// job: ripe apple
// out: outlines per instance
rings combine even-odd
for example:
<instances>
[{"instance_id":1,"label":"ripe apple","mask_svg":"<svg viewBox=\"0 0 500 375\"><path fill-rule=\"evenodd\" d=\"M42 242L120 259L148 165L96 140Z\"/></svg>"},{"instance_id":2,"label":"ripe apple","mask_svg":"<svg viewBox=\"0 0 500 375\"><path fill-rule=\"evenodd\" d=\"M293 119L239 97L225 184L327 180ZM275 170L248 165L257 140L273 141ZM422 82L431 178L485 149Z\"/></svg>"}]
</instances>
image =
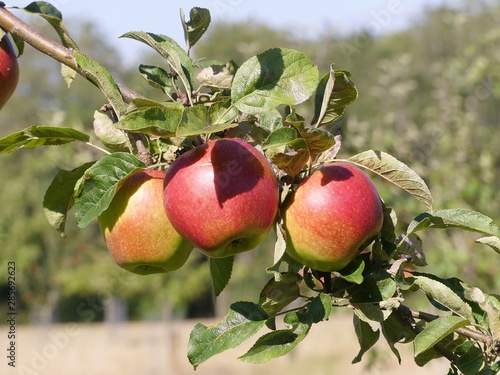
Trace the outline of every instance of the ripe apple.
<instances>
[{"instance_id":1,"label":"ripe apple","mask_svg":"<svg viewBox=\"0 0 500 375\"><path fill-rule=\"evenodd\" d=\"M253 249L264 239L275 221L279 204L279 192L277 180L272 167L262 153L246 142L236 139L227 138L210 141L187 152L176 159L167 171L165 180L164 199L165 211L174 228L198 250L210 257L217 258L225 257Z\"/></svg>"},{"instance_id":2,"label":"ripe apple","mask_svg":"<svg viewBox=\"0 0 500 375\"><path fill-rule=\"evenodd\" d=\"M383 211L381 201L375 186L366 174L357 167L348 163L336 162L322 167L300 183L296 191L286 199L282 209L285 231L287 235L287 246L286 251L295 259L305 265L316 270L328 272L342 269L359 254L361 246L380 232L383 221Z\"/></svg>"},{"instance_id":3,"label":"ripe apple","mask_svg":"<svg viewBox=\"0 0 500 375\"><path fill-rule=\"evenodd\" d=\"M177 233L170 223L163 208L163 182L166 172L155 170L148 170L136 173L127 178L115 195L108 209L101 214L98 219L100 228L104 236L109 251L117 264L128 271L142 275L172 271L181 267L187 260L192 249L191 245Z\"/></svg>"},{"instance_id":4,"label":"ripe apple","mask_svg":"<svg viewBox=\"0 0 500 375\"><path fill-rule=\"evenodd\" d=\"M15 91L19 78L19 68L16 56L7 35L4 35L0 42L0 110Z\"/></svg>"}]
</instances>

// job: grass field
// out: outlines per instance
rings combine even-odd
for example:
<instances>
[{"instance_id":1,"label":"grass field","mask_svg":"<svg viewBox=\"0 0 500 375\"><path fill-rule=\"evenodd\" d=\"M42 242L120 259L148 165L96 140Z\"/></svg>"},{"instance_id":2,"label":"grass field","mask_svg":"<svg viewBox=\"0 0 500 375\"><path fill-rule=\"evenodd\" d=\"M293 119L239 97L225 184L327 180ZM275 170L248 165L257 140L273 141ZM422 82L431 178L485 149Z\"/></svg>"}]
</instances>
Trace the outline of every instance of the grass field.
<instances>
[{"instance_id":1,"label":"grass field","mask_svg":"<svg viewBox=\"0 0 500 375\"><path fill-rule=\"evenodd\" d=\"M424 368L417 367L412 360L411 347L405 344L399 347L403 359L401 367L383 340L377 344L374 351L366 353L361 363L351 364L359 348L349 316L333 316L328 322L314 326L306 339L289 355L261 365L254 365L241 362L236 358L245 352L253 343L252 338L240 348L227 351L207 361L194 371L186 357L186 349L190 331L196 321L178 321L170 323L127 323L114 325L96 324L65 324L45 326L17 326L16 347L16 368L9 367L3 354L0 363L1 374L58 375L181 375L194 374L198 375L297 374L315 375L334 374L364 375L371 374L439 375L447 373L447 361L435 360ZM0 333L7 332L7 326L0 326ZM203 322L209 324L216 322Z\"/></svg>"}]
</instances>

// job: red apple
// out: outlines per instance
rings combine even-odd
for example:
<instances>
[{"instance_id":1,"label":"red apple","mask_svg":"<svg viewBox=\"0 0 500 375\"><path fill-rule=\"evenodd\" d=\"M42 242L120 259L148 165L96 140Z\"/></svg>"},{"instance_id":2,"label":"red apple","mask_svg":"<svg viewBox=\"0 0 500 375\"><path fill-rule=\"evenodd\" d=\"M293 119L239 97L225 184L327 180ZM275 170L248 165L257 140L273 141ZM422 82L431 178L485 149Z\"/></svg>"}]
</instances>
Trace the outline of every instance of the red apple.
<instances>
[{"instance_id":1,"label":"red apple","mask_svg":"<svg viewBox=\"0 0 500 375\"><path fill-rule=\"evenodd\" d=\"M279 192L277 180L272 167L262 153L249 144L241 140L228 138L212 140L189 151L179 157L168 169L165 180L164 201L165 211L174 228L196 248L207 256L218 258L229 256L255 248L266 236L275 221L279 203Z\"/></svg>"},{"instance_id":2,"label":"red apple","mask_svg":"<svg viewBox=\"0 0 500 375\"><path fill-rule=\"evenodd\" d=\"M15 91L19 78L19 68L16 55L10 42L7 35L4 35L0 42L0 110Z\"/></svg>"},{"instance_id":3,"label":"red apple","mask_svg":"<svg viewBox=\"0 0 500 375\"><path fill-rule=\"evenodd\" d=\"M187 260L192 249L191 245L177 233L170 223L163 208L163 183L165 172L153 170L139 172L127 178L115 195L108 209L101 214L98 221L109 251L118 265L126 270L139 274L147 274L167 272L180 268Z\"/></svg>"},{"instance_id":4,"label":"red apple","mask_svg":"<svg viewBox=\"0 0 500 375\"><path fill-rule=\"evenodd\" d=\"M305 265L316 270L328 272L342 269L359 254L361 246L380 232L383 221L383 211L381 201L374 185L367 175L358 168L350 164L342 162L338 162L322 167L302 182L294 193L286 199L282 212L285 230L287 234L287 252L295 259Z\"/></svg>"}]
</instances>

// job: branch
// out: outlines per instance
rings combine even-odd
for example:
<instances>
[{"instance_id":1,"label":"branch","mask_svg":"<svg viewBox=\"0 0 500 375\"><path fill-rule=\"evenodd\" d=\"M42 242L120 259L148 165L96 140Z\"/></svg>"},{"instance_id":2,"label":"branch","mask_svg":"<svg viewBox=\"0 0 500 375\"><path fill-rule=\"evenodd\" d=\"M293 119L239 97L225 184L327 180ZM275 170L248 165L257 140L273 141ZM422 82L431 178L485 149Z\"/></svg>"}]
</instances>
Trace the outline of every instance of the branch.
<instances>
[{"instance_id":1,"label":"branch","mask_svg":"<svg viewBox=\"0 0 500 375\"><path fill-rule=\"evenodd\" d=\"M461 327L456 330L456 332L462 335L480 342L488 346L492 346L494 341L492 337L473 330L465 327ZM430 322L439 318L439 316L419 311L415 311L408 308L408 309L412 316L414 318L426 321L426 322Z\"/></svg>"},{"instance_id":2,"label":"branch","mask_svg":"<svg viewBox=\"0 0 500 375\"><path fill-rule=\"evenodd\" d=\"M416 313L406 306L401 304L395 311L402 324L409 328L416 334L418 334L424 330L416 325L414 313ZM443 346L439 344L433 346L434 350L446 358L452 363L456 363L459 359L454 353Z\"/></svg>"},{"instance_id":3,"label":"branch","mask_svg":"<svg viewBox=\"0 0 500 375\"><path fill-rule=\"evenodd\" d=\"M91 82L94 83L86 73L78 67L73 50L65 47L44 35L5 9L0 1L0 27L4 29L8 32L18 37L42 53L67 66L74 70L80 75ZM137 149L138 157L148 166L153 164L153 159L151 155L144 145L140 136L133 134L132 137ZM134 99L142 96L129 88L121 84L117 84L123 99L126 103L130 103Z\"/></svg>"}]
</instances>

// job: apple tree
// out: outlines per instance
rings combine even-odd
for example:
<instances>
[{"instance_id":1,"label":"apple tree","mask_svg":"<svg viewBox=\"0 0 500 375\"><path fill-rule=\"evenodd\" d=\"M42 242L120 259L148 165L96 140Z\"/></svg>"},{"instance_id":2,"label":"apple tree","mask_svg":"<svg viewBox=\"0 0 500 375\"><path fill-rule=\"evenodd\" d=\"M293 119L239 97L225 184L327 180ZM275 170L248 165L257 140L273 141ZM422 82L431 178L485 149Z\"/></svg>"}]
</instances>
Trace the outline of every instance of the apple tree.
<instances>
[{"instance_id":1,"label":"apple tree","mask_svg":"<svg viewBox=\"0 0 500 375\"><path fill-rule=\"evenodd\" d=\"M299 50L275 47L261 52L242 63L191 57L191 50L210 26L210 11L193 7L187 16L181 9L181 24L186 39L184 48L165 34L131 31L122 36L148 45L164 59L163 66L139 65L139 71L146 81L161 92L164 100L151 99L119 83L101 63L85 55L63 25L61 13L48 2L33 2L22 9L0 5L0 26L5 39L12 37L21 56L26 43L62 63L62 75L69 85L78 73L92 83L103 95L103 107L94 109L94 134L59 126L31 126L0 138L0 154L77 142L101 151L102 157L56 174L45 195L43 206L49 225L64 234L67 216L72 212L81 230L98 219L111 253L119 265L139 275L180 269L192 249L206 254L216 297L231 280L232 267L240 252L253 250L269 233L275 238L274 254L269 254L268 282L255 291L255 301L234 301L223 319L216 326L195 325L188 340L187 357L194 368L223 351L235 347L259 334L252 347L238 359L258 364L289 353L306 337L313 324L326 324L334 309L350 309L360 347L352 362L361 362L363 355L382 337L400 362L397 344L412 343L416 364L423 366L434 358L445 357L450 361L449 374L496 374L500 369L500 300L498 295L488 293L457 277L444 278L417 270L426 265L425 251L433 245L424 243L420 235L423 231L458 230L477 233L477 246L490 246L493 256L500 254L500 230L487 215L465 208L439 208L424 180L410 167L383 150L370 149L341 160L343 114L359 95L349 71L332 66L321 75L315 63ZM368 176L389 182L419 201L426 212L403 213L415 217L404 230L398 229L398 216L403 209L386 205ZM20 9L46 19L62 39L58 44L17 18L13 12ZM426 295L430 313L412 307L410 295ZM0 76L2 87L14 92L15 83ZM176 231L176 245L163 236L167 229ZM313 107L312 115L304 116L306 106ZM166 260L175 266L164 267Z\"/></svg>"}]
</instances>

